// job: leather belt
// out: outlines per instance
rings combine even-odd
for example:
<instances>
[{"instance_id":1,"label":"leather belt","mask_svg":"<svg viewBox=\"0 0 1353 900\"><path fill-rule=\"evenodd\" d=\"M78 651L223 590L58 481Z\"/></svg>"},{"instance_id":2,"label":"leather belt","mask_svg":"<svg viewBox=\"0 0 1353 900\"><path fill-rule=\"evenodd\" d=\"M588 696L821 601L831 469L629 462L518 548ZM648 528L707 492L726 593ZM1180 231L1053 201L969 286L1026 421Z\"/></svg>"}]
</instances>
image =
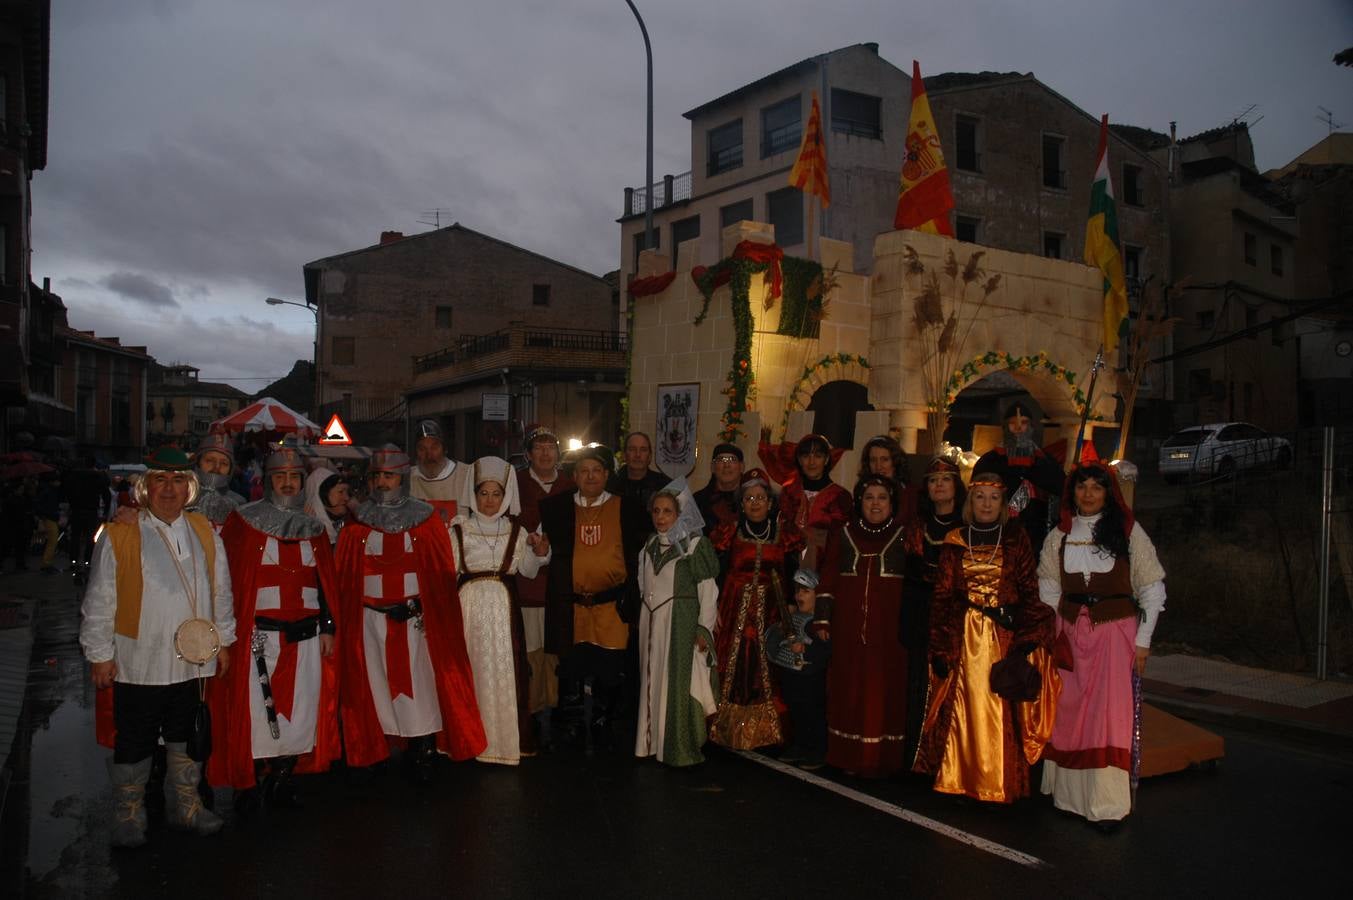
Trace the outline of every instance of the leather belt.
<instances>
[{"instance_id":1,"label":"leather belt","mask_svg":"<svg viewBox=\"0 0 1353 900\"><path fill-rule=\"evenodd\" d=\"M255 628L261 631L270 631L282 633L289 643L298 643L312 638L319 634L321 629L321 617L318 613L304 618L292 621L273 618L266 616L254 616Z\"/></svg>"},{"instance_id":2,"label":"leather belt","mask_svg":"<svg viewBox=\"0 0 1353 900\"><path fill-rule=\"evenodd\" d=\"M1122 594L1100 595L1085 593L1066 593L1062 596L1070 603L1091 608L1102 602L1113 600L1132 599L1129 595Z\"/></svg>"},{"instance_id":3,"label":"leather belt","mask_svg":"<svg viewBox=\"0 0 1353 900\"><path fill-rule=\"evenodd\" d=\"M625 586L621 585L604 591L593 593L574 593L571 600L576 604L589 607L602 605L613 602L619 602L623 597Z\"/></svg>"},{"instance_id":4,"label":"leather belt","mask_svg":"<svg viewBox=\"0 0 1353 900\"><path fill-rule=\"evenodd\" d=\"M1011 606L988 606L965 601L970 608L976 610L1004 629L1013 631L1016 626L1014 612Z\"/></svg>"},{"instance_id":5,"label":"leather belt","mask_svg":"<svg viewBox=\"0 0 1353 900\"><path fill-rule=\"evenodd\" d=\"M505 581L504 574L494 569L493 571L472 572L461 575L458 579L458 588L475 580L489 579L496 580L501 582Z\"/></svg>"},{"instance_id":6,"label":"leather belt","mask_svg":"<svg viewBox=\"0 0 1353 900\"><path fill-rule=\"evenodd\" d=\"M420 598L412 597L395 604L379 604L363 603L365 608L387 616L393 621L400 622L406 622L422 614L422 609Z\"/></svg>"}]
</instances>

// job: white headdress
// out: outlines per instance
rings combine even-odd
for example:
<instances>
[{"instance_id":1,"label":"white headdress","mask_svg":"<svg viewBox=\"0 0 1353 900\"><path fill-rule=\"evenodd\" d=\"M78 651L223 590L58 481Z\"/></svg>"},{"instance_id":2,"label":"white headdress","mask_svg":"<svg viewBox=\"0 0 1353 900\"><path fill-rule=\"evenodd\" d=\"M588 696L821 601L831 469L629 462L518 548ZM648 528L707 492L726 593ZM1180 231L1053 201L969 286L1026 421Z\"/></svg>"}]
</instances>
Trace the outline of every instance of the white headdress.
<instances>
[{"instance_id":1,"label":"white headdress","mask_svg":"<svg viewBox=\"0 0 1353 900\"><path fill-rule=\"evenodd\" d=\"M462 498L460 505L466 511L472 511L489 520L495 520L506 514L515 516L520 514L520 504L518 486L515 469L505 460L499 457L485 456L475 461L473 465L472 476L466 483L467 496ZM496 514L485 517L478 509L476 488L486 481L494 481L503 487L504 499Z\"/></svg>"}]
</instances>

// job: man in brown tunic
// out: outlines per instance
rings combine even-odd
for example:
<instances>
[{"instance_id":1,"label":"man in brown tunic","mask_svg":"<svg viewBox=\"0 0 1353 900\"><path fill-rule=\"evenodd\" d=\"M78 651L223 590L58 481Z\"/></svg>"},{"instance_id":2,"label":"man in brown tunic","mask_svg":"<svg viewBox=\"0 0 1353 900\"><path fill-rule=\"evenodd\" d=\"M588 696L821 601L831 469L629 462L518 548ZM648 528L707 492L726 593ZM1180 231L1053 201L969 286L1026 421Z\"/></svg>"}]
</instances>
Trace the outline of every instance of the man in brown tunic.
<instances>
[{"instance_id":1,"label":"man in brown tunic","mask_svg":"<svg viewBox=\"0 0 1353 900\"><path fill-rule=\"evenodd\" d=\"M606 490L609 450L601 447L585 449L575 465L576 490L540 502L541 525L555 551L550 568L546 621L545 650L561 656L560 677L577 680L582 686L585 747L590 754L594 746L594 727L609 744L613 714L623 687L630 623L636 619L638 596L636 577L638 554L651 529L646 513L636 498L615 496Z\"/></svg>"}]
</instances>

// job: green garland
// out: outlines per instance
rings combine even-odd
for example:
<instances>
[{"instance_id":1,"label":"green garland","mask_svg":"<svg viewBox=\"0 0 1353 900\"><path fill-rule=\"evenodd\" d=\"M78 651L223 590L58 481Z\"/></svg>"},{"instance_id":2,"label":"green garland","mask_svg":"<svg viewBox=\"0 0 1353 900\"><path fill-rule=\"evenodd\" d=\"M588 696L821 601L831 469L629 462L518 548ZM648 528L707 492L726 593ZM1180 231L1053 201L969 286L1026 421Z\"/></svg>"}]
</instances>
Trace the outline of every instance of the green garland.
<instances>
[{"instance_id":1,"label":"green garland","mask_svg":"<svg viewBox=\"0 0 1353 900\"><path fill-rule=\"evenodd\" d=\"M825 312L824 270L821 264L813 260L786 256L782 261L783 293L780 318L777 333L791 337L815 339L819 337L820 324Z\"/></svg>"},{"instance_id":2,"label":"green garland","mask_svg":"<svg viewBox=\"0 0 1353 900\"><path fill-rule=\"evenodd\" d=\"M989 351L985 354L977 356L953 372L946 386L944 404L946 409L951 407L958 394L967 383L979 377L985 369L995 368L1034 374L1044 374L1065 383L1070 391L1073 404L1078 415L1083 413L1086 405L1086 396L1076 383L1076 373L1052 362L1044 351L1039 350L1038 354L1018 357L1006 352ZM1102 416L1092 413L1090 419L1102 420Z\"/></svg>"},{"instance_id":3,"label":"green garland","mask_svg":"<svg viewBox=\"0 0 1353 900\"><path fill-rule=\"evenodd\" d=\"M833 365L845 366L854 363L867 370L871 368L870 364L865 357L843 352L838 354L825 356L817 362L805 367L799 380L786 399L784 411L779 426L782 439L787 429L789 416L796 407L796 402L813 376L821 370Z\"/></svg>"},{"instance_id":4,"label":"green garland","mask_svg":"<svg viewBox=\"0 0 1353 900\"><path fill-rule=\"evenodd\" d=\"M751 355L754 326L749 295L752 275L766 272L770 264L728 256L693 277L693 281L704 299L694 322L697 326L705 320L716 289L726 278L730 293L731 307L735 330L734 352L723 393L728 399L721 419L722 427L718 437L721 442L734 442L742 433L743 417L756 391ZM780 260L782 276L781 320L777 333L794 337L817 338L819 324L825 310L824 272L820 262L787 256Z\"/></svg>"},{"instance_id":5,"label":"green garland","mask_svg":"<svg viewBox=\"0 0 1353 900\"><path fill-rule=\"evenodd\" d=\"M727 385L723 392L728 398L721 421L723 426L719 434L720 442L733 443L742 432L743 415L755 390L755 379L751 364L753 325L749 296L751 276L758 265L735 260L728 284L732 300L731 308L735 331L735 344L733 357L727 377ZM765 264L758 267L764 272Z\"/></svg>"}]
</instances>

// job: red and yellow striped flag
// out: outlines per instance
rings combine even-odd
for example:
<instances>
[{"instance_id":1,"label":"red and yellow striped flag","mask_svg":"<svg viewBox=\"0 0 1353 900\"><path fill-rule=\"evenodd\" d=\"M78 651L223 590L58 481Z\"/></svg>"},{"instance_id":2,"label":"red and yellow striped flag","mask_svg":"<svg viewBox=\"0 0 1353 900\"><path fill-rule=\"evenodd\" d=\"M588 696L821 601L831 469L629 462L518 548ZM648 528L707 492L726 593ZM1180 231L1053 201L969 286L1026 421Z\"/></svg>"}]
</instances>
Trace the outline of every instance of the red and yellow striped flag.
<instances>
[{"instance_id":1,"label":"red and yellow striped flag","mask_svg":"<svg viewBox=\"0 0 1353 900\"><path fill-rule=\"evenodd\" d=\"M800 150L789 176L789 184L808 194L819 196L824 209L830 205L830 189L825 146L822 129L820 107L815 90L811 97L811 112L807 126L802 136Z\"/></svg>"},{"instance_id":2,"label":"red and yellow striped flag","mask_svg":"<svg viewBox=\"0 0 1353 900\"><path fill-rule=\"evenodd\" d=\"M948 214L954 205L949 176L943 157L940 139L932 116L918 62L913 60L910 119L905 144L906 155L901 170L899 194L894 223L896 229L912 229L953 237L954 233Z\"/></svg>"}]
</instances>

